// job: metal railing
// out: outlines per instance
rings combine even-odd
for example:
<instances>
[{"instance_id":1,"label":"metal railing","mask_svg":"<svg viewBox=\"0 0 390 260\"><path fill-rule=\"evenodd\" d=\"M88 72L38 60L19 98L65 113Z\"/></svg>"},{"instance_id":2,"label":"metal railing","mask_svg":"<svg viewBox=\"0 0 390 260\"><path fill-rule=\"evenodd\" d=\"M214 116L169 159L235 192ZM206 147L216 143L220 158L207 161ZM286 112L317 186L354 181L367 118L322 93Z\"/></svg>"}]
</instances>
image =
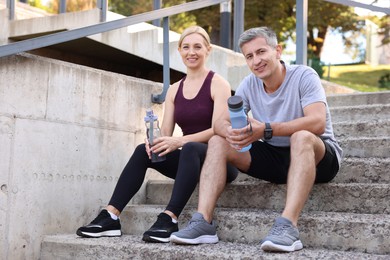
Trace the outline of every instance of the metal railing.
<instances>
[{"instance_id":1,"label":"metal railing","mask_svg":"<svg viewBox=\"0 0 390 260\"><path fill-rule=\"evenodd\" d=\"M112 21L105 22L71 30L51 34L17 42L15 42L0 46L0 57L8 56L22 52L33 50L78 39L92 35L102 33L143 22L153 21L154 20L163 19L163 90L161 94L156 95L152 95L152 102L161 103L165 100L165 95L170 84L169 65L169 16L191 11L230 1L231 0L200 0L165 8L151 11ZM101 6L106 6L106 0L99 0ZM106 13L107 9L102 8L101 11ZM15 0L7 0L12 2ZM235 33L239 35L239 31Z\"/></svg>"},{"instance_id":2,"label":"metal railing","mask_svg":"<svg viewBox=\"0 0 390 260\"><path fill-rule=\"evenodd\" d=\"M101 11L101 23L77 29L66 31L0 46L0 57L40 48L81 38L88 36L121 28L127 26L143 22L152 21L156 22L163 18L163 36L164 40L163 55L163 80L164 88L161 94L152 96L152 101L159 103L164 101L166 92L170 84L169 67L169 16L191 11L223 3L226 5L221 5L221 17L229 7L226 3L231 4L231 0L199 0L167 8L152 11L105 23L107 10L107 0L97 0L97 6ZM296 47L296 64L307 64L307 38L306 34L307 28L307 16L308 0L296 0L297 8L297 17L296 32L297 36ZM237 40L244 28L244 23L243 23L245 0L234 0L234 5L233 50L238 51ZM351 6L359 7L387 14L390 15L390 8L374 6L373 4L363 4L348 0L324 0L326 1ZM7 6L10 10L10 19L13 20L15 5L15 0L7 0ZM154 0L154 7L158 6L159 0ZM60 4L64 4L67 0L60 0ZM227 23L230 24L230 19L225 16ZM230 46L222 46L228 48Z\"/></svg>"}]
</instances>

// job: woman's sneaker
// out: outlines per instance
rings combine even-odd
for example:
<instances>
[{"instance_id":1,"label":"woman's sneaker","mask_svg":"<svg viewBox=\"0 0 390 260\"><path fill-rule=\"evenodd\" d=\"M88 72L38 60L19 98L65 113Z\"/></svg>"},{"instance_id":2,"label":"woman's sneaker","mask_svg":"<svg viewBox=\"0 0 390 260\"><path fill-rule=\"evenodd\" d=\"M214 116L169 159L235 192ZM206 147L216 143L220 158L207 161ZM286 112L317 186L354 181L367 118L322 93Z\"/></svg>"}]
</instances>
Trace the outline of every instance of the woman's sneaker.
<instances>
[{"instance_id":1,"label":"woman's sneaker","mask_svg":"<svg viewBox=\"0 0 390 260\"><path fill-rule=\"evenodd\" d=\"M91 223L85 226L81 227L77 230L76 234L83 237L94 238L106 236L104 237L114 237L121 236L121 226L119 218L116 220L112 219L110 215L106 209L103 209L99 214Z\"/></svg>"},{"instance_id":2,"label":"woman's sneaker","mask_svg":"<svg viewBox=\"0 0 390 260\"><path fill-rule=\"evenodd\" d=\"M171 233L178 231L178 224L172 222L172 218L168 215L165 213L160 213L157 218L157 220L151 227L151 228L144 233L143 236L142 240L146 242L156 242L165 243L170 242L170 237Z\"/></svg>"}]
</instances>

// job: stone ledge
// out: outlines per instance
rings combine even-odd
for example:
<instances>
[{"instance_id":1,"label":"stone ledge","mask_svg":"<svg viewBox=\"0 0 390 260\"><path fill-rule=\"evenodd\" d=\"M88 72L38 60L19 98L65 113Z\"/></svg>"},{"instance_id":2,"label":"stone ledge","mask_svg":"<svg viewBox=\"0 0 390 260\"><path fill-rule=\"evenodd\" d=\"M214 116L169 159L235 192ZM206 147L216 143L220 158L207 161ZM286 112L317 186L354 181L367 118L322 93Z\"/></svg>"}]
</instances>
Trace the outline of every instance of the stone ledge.
<instances>
[{"instance_id":1,"label":"stone ledge","mask_svg":"<svg viewBox=\"0 0 390 260\"><path fill-rule=\"evenodd\" d=\"M69 259L112 259L113 255L117 259L215 259L265 259L269 260L276 259L285 260L288 256L288 259L364 259L368 260L375 259L388 259L387 256L344 251L318 250L308 248L288 254L263 252L257 244L248 244L224 242L220 242L216 244L208 245L183 246L170 243L164 244L148 243L142 242L140 236L125 235L118 238L110 238L88 239L80 238L75 235L60 235L56 236L46 236L42 244L41 260L51 259L60 259L64 260Z\"/></svg>"}]
</instances>

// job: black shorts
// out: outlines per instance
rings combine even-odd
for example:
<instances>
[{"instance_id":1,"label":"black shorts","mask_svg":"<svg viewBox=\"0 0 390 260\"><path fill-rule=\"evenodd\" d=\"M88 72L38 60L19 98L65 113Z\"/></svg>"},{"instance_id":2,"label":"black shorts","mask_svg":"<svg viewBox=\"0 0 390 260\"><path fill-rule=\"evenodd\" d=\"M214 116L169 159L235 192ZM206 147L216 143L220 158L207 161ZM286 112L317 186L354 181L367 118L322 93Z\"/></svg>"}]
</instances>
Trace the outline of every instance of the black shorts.
<instances>
[{"instance_id":1,"label":"black shorts","mask_svg":"<svg viewBox=\"0 0 390 260\"><path fill-rule=\"evenodd\" d=\"M290 147L277 147L261 141L253 142L250 150L251 158L252 158L250 166L246 174L256 178L274 183L283 184L287 183L287 178L290 161ZM339 164L334 149L326 142L324 142L326 151L323 159L318 164L316 168L316 176L315 183L323 183L331 181L336 175L339 169Z\"/></svg>"}]
</instances>

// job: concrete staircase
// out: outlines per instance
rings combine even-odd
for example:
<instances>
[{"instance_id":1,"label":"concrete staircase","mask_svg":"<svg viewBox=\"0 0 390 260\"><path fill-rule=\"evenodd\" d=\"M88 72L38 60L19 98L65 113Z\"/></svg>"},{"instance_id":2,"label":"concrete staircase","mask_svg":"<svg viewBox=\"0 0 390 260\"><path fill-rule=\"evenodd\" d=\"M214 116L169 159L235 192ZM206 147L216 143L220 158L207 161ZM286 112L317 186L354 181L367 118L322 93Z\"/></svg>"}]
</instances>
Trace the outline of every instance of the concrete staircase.
<instances>
[{"instance_id":1,"label":"concrete staircase","mask_svg":"<svg viewBox=\"0 0 390 260\"><path fill-rule=\"evenodd\" d=\"M344 150L344 159L340 172L332 182L315 186L300 218L299 227L304 250L288 254L265 253L260 250L258 242L267 232L283 208L285 200L285 185L275 185L254 179L243 174L233 183L228 185L219 201L215 216L218 226L219 243L215 245L183 246L172 244L150 244L141 241L141 235L155 221L156 217L164 208L171 194L172 181L148 181L146 203L141 205L129 205L121 216L124 235L118 238L82 239L73 234L46 236L42 242L41 259L212 259L382 259L390 259L390 139L390 92L341 95L328 97L336 135ZM196 209L197 201L197 192L195 192L179 220L182 228Z\"/></svg>"}]
</instances>

